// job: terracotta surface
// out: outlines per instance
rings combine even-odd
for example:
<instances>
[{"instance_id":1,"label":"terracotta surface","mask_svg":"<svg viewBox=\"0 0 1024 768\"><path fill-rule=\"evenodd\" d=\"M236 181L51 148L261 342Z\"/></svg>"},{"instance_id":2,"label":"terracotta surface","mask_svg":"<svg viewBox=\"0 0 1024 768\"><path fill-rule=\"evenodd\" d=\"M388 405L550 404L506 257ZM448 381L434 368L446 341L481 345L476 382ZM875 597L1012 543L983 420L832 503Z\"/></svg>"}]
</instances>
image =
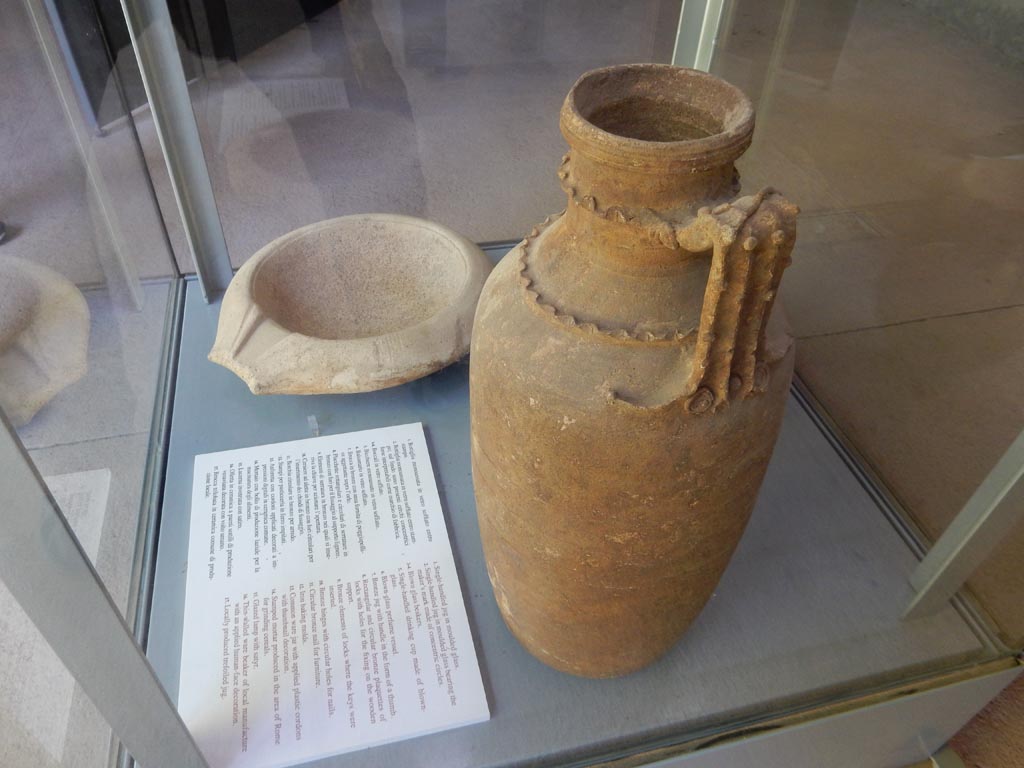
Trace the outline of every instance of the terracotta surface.
<instances>
[{"instance_id":1,"label":"terracotta surface","mask_svg":"<svg viewBox=\"0 0 1024 768\"><path fill-rule=\"evenodd\" d=\"M610 677L642 668L671 648L709 599L747 523L778 432L793 365L793 343L772 303L795 237L796 208L771 189L741 198L734 162L750 143L754 115L748 98L727 83L706 74L659 65L633 65L592 71L576 82L561 111L561 129L571 148L558 170L569 208L537 228L495 268L484 289L476 316L471 362L472 459L481 534L496 598L509 628L534 655L555 668L583 676Z\"/></svg>"},{"instance_id":2,"label":"terracotta surface","mask_svg":"<svg viewBox=\"0 0 1024 768\"><path fill-rule=\"evenodd\" d=\"M371 391L400 384L435 372L468 352L474 309L491 263L477 246L444 226L411 217L386 214L368 214L336 218L296 230L268 244L236 273L223 299L215 343L208 358L240 375L253 393L317 394Z\"/></svg>"},{"instance_id":3,"label":"terracotta surface","mask_svg":"<svg viewBox=\"0 0 1024 768\"><path fill-rule=\"evenodd\" d=\"M19 258L0 256L0 406L15 426L24 426L60 391L83 376L86 372L90 317L86 301L76 286L53 270Z\"/></svg>"}]
</instances>

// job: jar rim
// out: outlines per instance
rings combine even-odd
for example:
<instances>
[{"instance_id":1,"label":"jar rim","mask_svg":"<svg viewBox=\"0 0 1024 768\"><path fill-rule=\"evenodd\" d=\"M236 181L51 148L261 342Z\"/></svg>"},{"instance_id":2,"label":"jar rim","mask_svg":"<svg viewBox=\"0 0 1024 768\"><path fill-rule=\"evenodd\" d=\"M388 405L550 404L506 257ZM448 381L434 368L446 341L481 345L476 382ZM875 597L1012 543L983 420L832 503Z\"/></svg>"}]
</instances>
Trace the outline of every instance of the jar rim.
<instances>
[{"instance_id":1,"label":"jar rim","mask_svg":"<svg viewBox=\"0 0 1024 768\"><path fill-rule=\"evenodd\" d=\"M662 64L631 64L601 68L585 72L571 88L563 104L560 116L560 128L570 146L599 161L616 165L663 170L683 167L693 170L718 166L735 161L749 146L754 126L754 109L749 99L741 90L722 79L701 71Z\"/></svg>"}]
</instances>

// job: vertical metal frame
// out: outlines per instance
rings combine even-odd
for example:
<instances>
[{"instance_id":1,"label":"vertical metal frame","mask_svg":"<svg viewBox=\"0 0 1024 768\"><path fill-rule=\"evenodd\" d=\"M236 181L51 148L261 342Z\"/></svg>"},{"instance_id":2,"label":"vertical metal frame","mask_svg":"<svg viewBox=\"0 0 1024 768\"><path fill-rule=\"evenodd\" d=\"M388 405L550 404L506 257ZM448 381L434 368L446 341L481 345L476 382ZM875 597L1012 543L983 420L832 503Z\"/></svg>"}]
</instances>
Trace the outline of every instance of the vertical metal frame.
<instances>
[{"instance_id":1,"label":"vertical metal frame","mask_svg":"<svg viewBox=\"0 0 1024 768\"><path fill-rule=\"evenodd\" d=\"M681 7L675 46L672 59L674 65L709 71L719 30L725 0L683 0Z\"/></svg>"},{"instance_id":2,"label":"vertical metal frame","mask_svg":"<svg viewBox=\"0 0 1024 768\"><path fill-rule=\"evenodd\" d=\"M112 202L113 198L92 145L98 125L79 77L75 71L65 32L51 0L24 0L24 6L29 17L76 150L97 207L97 223L109 239L110 249L100 248L99 263L112 293L124 296L136 310L143 304L141 284L124 229L121 217ZM83 121L81 115L87 112L89 123Z\"/></svg>"},{"instance_id":3,"label":"vertical metal frame","mask_svg":"<svg viewBox=\"0 0 1024 768\"><path fill-rule=\"evenodd\" d=\"M207 764L67 522L4 415L0 414L0 465L3 469L3 480L0 484L0 578L136 761L143 766L174 766L178 768L208 768Z\"/></svg>"},{"instance_id":4,"label":"vertical metal frame","mask_svg":"<svg viewBox=\"0 0 1024 768\"><path fill-rule=\"evenodd\" d=\"M176 41L175 33L165 0L121 0L122 6L171 183L204 297L209 301L225 290L232 276L226 243Z\"/></svg>"},{"instance_id":5,"label":"vertical metal frame","mask_svg":"<svg viewBox=\"0 0 1024 768\"><path fill-rule=\"evenodd\" d=\"M984 560L1012 527L1024 519L1024 431L1016 439L910 576L916 593L905 613L907 618L925 615L940 609L961 587L969 576Z\"/></svg>"}]
</instances>

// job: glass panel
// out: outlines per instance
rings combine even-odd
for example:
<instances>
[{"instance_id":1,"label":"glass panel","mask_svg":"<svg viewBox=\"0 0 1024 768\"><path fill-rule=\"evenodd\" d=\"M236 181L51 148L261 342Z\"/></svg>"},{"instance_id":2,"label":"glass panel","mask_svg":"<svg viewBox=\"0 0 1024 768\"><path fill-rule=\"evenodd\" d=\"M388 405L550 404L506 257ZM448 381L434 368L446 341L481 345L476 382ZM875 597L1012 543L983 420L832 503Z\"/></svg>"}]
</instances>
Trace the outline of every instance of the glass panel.
<instances>
[{"instance_id":1,"label":"glass panel","mask_svg":"<svg viewBox=\"0 0 1024 768\"><path fill-rule=\"evenodd\" d=\"M91 5L60 0L13 0L0 4L0 165L3 169L0 217L4 224L0 253L0 402L120 609L128 609L158 376L165 343L165 322L179 279L129 109L141 105L130 98L132 51L117 47L108 24ZM0 732L2 765L106 765L111 747L110 730L7 592L0 587Z\"/></svg>"},{"instance_id":2,"label":"glass panel","mask_svg":"<svg viewBox=\"0 0 1024 768\"><path fill-rule=\"evenodd\" d=\"M1024 426L1024 345L1024 240L1019 236L1024 204L1024 72L1021 48L1006 44L1024 28L1021 4L977 3L978 13L957 13L955 3L832 0L826 3L736 0L725 13L712 71L744 88L758 103L757 132L740 168L747 189L773 184L803 208L793 263L783 282L782 298L798 337L798 373L931 539L937 538ZM1012 646L1024 646L1024 584L1018 579L1024 528L1020 524L969 582Z\"/></svg>"},{"instance_id":3,"label":"glass panel","mask_svg":"<svg viewBox=\"0 0 1024 768\"><path fill-rule=\"evenodd\" d=\"M0 764L14 768L22 766L100 768L107 765L112 746L110 728L6 588L0 584L0 683L3 698L0 710ZM99 542L100 530L96 526L91 531L95 545ZM86 532L81 526L75 526L79 536Z\"/></svg>"},{"instance_id":4,"label":"glass panel","mask_svg":"<svg viewBox=\"0 0 1024 768\"><path fill-rule=\"evenodd\" d=\"M620 3L518 1L465 2L299 0L294 3L188 3L170 0L172 16L186 6L192 11L180 29L183 60L202 73L193 87L193 102L232 260L237 266L270 240L306 223L355 212L398 212L437 220L479 242L518 237L550 212L564 208L564 198L552 179L565 146L557 126L558 107L577 76L589 68L625 61L670 61L680 6L679 0L632 0ZM155 146L155 134L139 125L144 144ZM163 197L161 169L152 168Z\"/></svg>"},{"instance_id":5,"label":"glass panel","mask_svg":"<svg viewBox=\"0 0 1024 768\"><path fill-rule=\"evenodd\" d=\"M1005 194L1017 181L1014 121L1021 76L994 51L929 18L910 3L895 7L865 0L819 4L782 0L761 5L737 1L726 8L713 70L749 91L762 113L755 141L741 167L749 191L771 183L804 207L798 251L784 290L799 340L801 374L927 529L927 512L940 498L952 514L1008 442L978 422L1020 413L1016 352L1004 337L982 346L971 322L1010 324L1020 303L1019 248L1010 230L1020 205ZM194 104L233 260L238 264L276 235L328 216L367 210L401 211L440 220L479 240L515 238L565 201L551 173L565 146L556 129L558 105L572 81L589 67L626 60L669 58L663 34L679 7L631 5L631 12L565 5L356 2L264 8L204 5L182 47L202 71L193 88ZM995 651L972 613L951 605L924 620L902 621L917 555L871 490L832 447L815 413L795 398L761 509L707 612L667 662L621 684L657 711L606 724L586 711L568 728L558 716L587 698L585 685L532 665L503 627L484 575L473 519L461 516L464 570L490 679L501 695L522 697L479 733L494 741L476 753L513 763L585 749L635 748L654 731L692 736L697 728L726 729L767 715L865 694L989 658ZM187 438L172 445L165 502L165 542L155 621L163 629L153 662L172 688L177 678L184 543L194 452L299 437L316 409L316 423L367 426L402 402L412 420L429 417L449 431L446 499L462 497L470 508L464 370L356 401L345 398L250 398L235 379L207 363L217 311L193 293L185 320L175 429ZM978 404L974 371L1008 363ZM972 479L970 471L979 440L992 452ZM440 386L451 396L424 399L422 392ZM449 733L452 753L470 737ZM376 758L339 757L338 765ZM977 115L956 107L965 98ZM521 730L506 730L510 713Z\"/></svg>"}]
</instances>

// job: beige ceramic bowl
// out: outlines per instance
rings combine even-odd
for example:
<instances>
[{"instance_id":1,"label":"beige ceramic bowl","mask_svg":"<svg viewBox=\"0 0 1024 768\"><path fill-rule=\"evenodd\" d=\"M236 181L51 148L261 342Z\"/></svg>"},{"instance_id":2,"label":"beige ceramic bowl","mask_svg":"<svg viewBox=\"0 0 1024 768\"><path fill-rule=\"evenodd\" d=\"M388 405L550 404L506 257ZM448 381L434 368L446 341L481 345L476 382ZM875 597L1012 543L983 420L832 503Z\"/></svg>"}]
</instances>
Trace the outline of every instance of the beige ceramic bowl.
<instances>
[{"instance_id":1,"label":"beige ceramic bowl","mask_svg":"<svg viewBox=\"0 0 1024 768\"><path fill-rule=\"evenodd\" d=\"M492 263L475 244L444 226L416 218L385 213L341 217L300 228L275 240L255 254L236 274L223 298L216 340L208 359L233 371L257 394L303 394L363 392L390 387L430 374L462 357L468 351L474 310L483 284Z\"/></svg>"}]
</instances>

